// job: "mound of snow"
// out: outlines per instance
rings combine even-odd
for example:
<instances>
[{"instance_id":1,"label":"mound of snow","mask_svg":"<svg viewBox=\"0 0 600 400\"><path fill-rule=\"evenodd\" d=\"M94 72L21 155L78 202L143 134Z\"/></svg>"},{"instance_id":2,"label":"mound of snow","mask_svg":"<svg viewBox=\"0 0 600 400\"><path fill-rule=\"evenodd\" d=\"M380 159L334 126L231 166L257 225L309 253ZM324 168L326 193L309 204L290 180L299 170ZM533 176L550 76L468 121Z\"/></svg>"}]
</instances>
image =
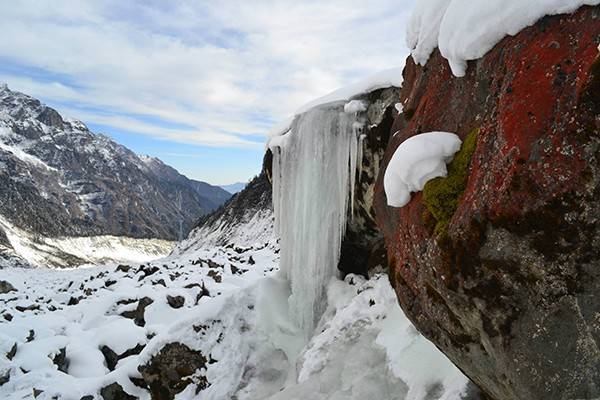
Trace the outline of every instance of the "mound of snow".
<instances>
[{"instance_id":1,"label":"mound of snow","mask_svg":"<svg viewBox=\"0 0 600 400\"><path fill-rule=\"evenodd\" d=\"M387 167L384 177L384 187L388 204L393 207L402 207L410 201L410 192L421 191L426 183L433 178L447 176L446 163L450 162L455 154L460 148L462 143L456 134L445 132L430 132L413 136L402 143L395 151Z\"/></svg>"},{"instance_id":2,"label":"mound of snow","mask_svg":"<svg viewBox=\"0 0 600 400\"><path fill-rule=\"evenodd\" d=\"M317 106L340 101L346 101L362 94L369 93L376 90L392 87L401 87L403 80L402 67L382 71L365 79L336 90L324 96L311 101L305 104L297 110L293 116L275 125L268 134L269 140L266 146L269 146L274 137L283 135L289 131L294 120L294 117L302 114ZM365 110L346 111L344 112L352 113ZM350 107L354 107L359 104L354 102ZM349 104L352 104L351 100Z\"/></svg>"},{"instance_id":3,"label":"mound of snow","mask_svg":"<svg viewBox=\"0 0 600 400\"><path fill-rule=\"evenodd\" d=\"M435 48L439 47L442 56L447 59L455 76L460 77L465 75L468 60L474 60L482 57L507 35L515 35L523 29L534 24L544 16L569 13L585 5L599 5L600 0L537 0L533 1L513 0L491 0L474 2L469 0L421 0L416 3L407 30L406 40L408 46L412 51L412 56L416 63L424 65Z\"/></svg>"}]
</instances>

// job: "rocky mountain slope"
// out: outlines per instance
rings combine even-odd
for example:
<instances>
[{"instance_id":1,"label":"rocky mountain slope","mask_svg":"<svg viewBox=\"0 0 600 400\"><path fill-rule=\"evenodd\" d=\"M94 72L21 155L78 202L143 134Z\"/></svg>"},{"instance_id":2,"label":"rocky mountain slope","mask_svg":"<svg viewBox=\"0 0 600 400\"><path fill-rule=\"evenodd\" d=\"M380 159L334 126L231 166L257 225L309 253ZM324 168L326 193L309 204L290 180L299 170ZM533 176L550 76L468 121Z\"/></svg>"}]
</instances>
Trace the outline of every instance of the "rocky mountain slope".
<instances>
[{"instance_id":1,"label":"rocky mountain slope","mask_svg":"<svg viewBox=\"0 0 600 400\"><path fill-rule=\"evenodd\" d=\"M216 208L231 195L220 188L186 178L159 160L139 156L105 136L93 133L80 121L62 118L56 111L27 95L9 90L6 85L0 85L0 189L0 214L13 225L28 232L49 237L111 235L141 238L182 239L200 216Z\"/></svg>"},{"instance_id":2,"label":"rocky mountain slope","mask_svg":"<svg viewBox=\"0 0 600 400\"><path fill-rule=\"evenodd\" d=\"M600 397L600 328L598 324L600 278L599 271L600 174L598 152L600 144L600 6L584 7L572 14L545 17L516 35L506 37L481 58L468 63L464 77L454 77L446 59L436 49L424 66L416 65L412 58L408 59L400 98L404 112L396 117L392 131L398 131L389 142L383 162L384 171L395 150L408 138L426 131L454 132L463 140L463 147L448 168L449 177L432 180L402 208L388 207L381 173L374 193L378 223L385 237L392 281L403 310L419 330L435 344L493 399L591 399Z\"/></svg>"}]
</instances>

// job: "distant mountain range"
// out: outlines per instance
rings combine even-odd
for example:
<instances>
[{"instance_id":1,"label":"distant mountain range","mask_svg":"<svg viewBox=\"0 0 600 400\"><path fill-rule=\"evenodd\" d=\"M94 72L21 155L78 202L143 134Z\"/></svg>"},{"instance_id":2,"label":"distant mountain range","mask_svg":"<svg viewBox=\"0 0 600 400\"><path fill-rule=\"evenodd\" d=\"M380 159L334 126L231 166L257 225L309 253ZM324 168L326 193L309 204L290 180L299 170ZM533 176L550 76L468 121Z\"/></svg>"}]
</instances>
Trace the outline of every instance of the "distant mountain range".
<instances>
[{"instance_id":1,"label":"distant mountain range","mask_svg":"<svg viewBox=\"0 0 600 400\"><path fill-rule=\"evenodd\" d=\"M63 118L58 112L27 95L10 90L5 84L0 84L0 216L14 226L32 233L48 237L108 235L175 240L184 238L200 217L215 209L231 197L230 193L217 186L189 179L158 159L138 155L104 135L91 133L82 121ZM0 225L0 245L5 236Z\"/></svg>"},{"instance_id":2,"label":"distant mountain range","mask_svg":"<svg viewBox=\"0 0 600 400\"><path fill-rule=\"evenodd\" d=\"M228 192L232 194L235 194L241 191L246 187L248 183L237 182L232 184L226 185L221 185L220 188L221 188Z\"/></svg>"}]
</instances>

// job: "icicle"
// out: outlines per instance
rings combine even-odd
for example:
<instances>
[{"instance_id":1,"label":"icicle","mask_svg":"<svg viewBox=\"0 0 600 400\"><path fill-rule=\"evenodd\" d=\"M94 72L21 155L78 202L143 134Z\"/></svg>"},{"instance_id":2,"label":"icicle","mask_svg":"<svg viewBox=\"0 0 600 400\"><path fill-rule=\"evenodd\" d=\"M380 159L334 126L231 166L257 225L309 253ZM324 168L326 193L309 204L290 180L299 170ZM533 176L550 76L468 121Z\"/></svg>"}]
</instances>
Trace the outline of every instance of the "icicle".
<instances>
[{"instance_id":1,"label":"icicle","mask_svg":"<svg viewBox=\"0 0 600 400\"><path fill-rule=\"evenodd\" d=\"M326 286L331 278L336 275L342 240L346 228L348 209L353 199L358 153L362 154L358 144L363 125L357 122L357 116L342 112L342 104L336 103L312 109L296 117L289 133L269 145L273 151L273 198L277 228L281 239L280 265L282 274L290 283L292 293L289 299L290 314L308 338L325 308Z\"/></svg>"}]
</instances>

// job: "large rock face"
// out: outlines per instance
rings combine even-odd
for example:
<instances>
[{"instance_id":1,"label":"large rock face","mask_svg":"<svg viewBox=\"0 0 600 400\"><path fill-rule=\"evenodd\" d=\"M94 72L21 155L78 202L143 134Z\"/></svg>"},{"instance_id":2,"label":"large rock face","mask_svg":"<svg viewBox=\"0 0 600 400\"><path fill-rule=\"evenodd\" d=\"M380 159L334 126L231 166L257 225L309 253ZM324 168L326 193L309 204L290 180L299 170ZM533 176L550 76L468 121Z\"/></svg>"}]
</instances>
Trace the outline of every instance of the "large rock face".
<instances>
[{"instance_id":1,"label":"large rock face","mask_svg":"<svg viewBox=\"0 0 600 400\"><path fill-rule=\"evenodd\" d=\"M437 130L455 132L464 140L471 131L476 136L469 167L453 173L466 175L465 190L437 191L426 187L427 200L422 193L414 194L411 202L403 208L388 208L380 173L375 196L378 223L385 236L392 282L402 307L415 325L493 399L587 399L600 397L600 222L600 66L597 52L600 39L600 7L585 7L571 15L547 17L515 36L505 38L483 58L470 64L465 78L453 78L446 62L436 50L425 67L418 67L409 59L404 73L406 82L400 96L406 111L395 120L393 131L400 130L390 141L383 162L385 166L400 143L418 133ZM431 185L444 186L444 180Z\"/></svg>"},{"instance_id":2,"label":"large rock face","mask_svg":"<svg viewBox=\"0 0 600 400\"><path fill-rule=\"evenodd\" d=\"M0 85L0 215L14 225L31 233L47 236L89 236L106 234L142 238L183 239L200 216L215 209L229 198L230 194L220 188L187 178L155 158L139 156L105 136L94 134L80 121L63 119L56 111L30 96L9 90L5 85ZM0 245L3 235L0 231Z\"/></svg>"}]
</instances>

